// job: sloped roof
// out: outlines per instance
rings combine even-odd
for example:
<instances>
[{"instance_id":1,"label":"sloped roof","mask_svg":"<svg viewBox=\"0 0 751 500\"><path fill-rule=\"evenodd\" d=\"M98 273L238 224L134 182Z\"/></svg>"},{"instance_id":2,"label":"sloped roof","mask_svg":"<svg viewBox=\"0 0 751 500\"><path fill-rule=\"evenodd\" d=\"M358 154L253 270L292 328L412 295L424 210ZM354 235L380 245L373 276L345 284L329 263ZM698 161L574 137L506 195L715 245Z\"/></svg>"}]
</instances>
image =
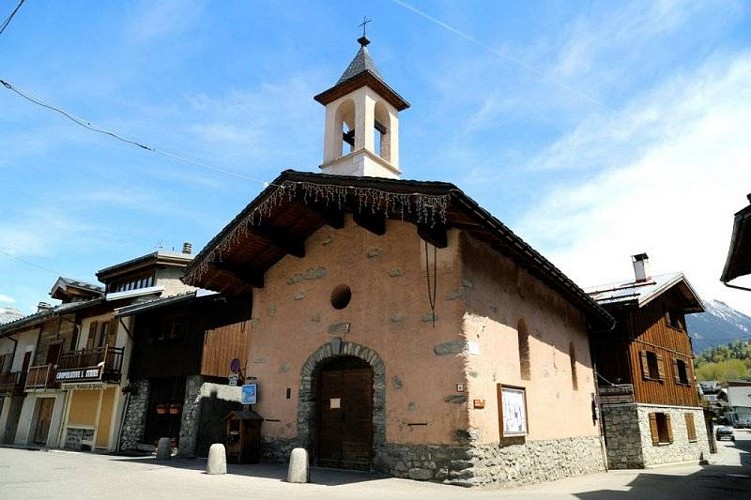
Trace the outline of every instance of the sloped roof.
<instances>
[{"instance_id":1,"label":"sloped roof","mask_svg":"<svg viewBox=\"0 0 751 500\"><path fill-rule=\"evenodd\" d=\"M287 170L279 176L206 245L186 269L183 281L187 284L220 291L246 289L253 280L262 284L264 273L284 256L305 247L302 242L322 226L343 218L343 212L371 214L379 217L407 221L424 228L462 229L499 251L580 308L595 326L602 329L610 329L614 323L613 317L550 262L453 184L447 183L305 173Z\"/></svg>"},{"instance_id":2,"label":"sloped roof","mask_svg":"<svg viewBox=\"0 0 751 500\"><path fill-rule=\"evenodd\" d=\"M57 292L61 291L65 294L71 289L77 290L92 297L101 296L104 292L104 288L98 285L92 284L82 281L60 276L53 286L50 292L50 296L54 298L61 298Z\"/></svg>"},{"instance_id":3,"label":"sloped roof","mask_svg":"<svg viewBox=\"0 0 751 500\"><path fill-rule=\"evenodd\" d=\"M727 283L739 277L751 274L751 194L748 195L750 205L735 213L734 222L728 253L723 271L721 277L722 283Z\"/></svg>"},{"instance_id":4,"label":"sloped roof","mask_svg":"<svg viewBox=\"0 0 751 500\"><path fill-rule=\"evenodd\" d=\"M366 47L367 43L361 47L340 78L334 86L314 97L316 101L324 105L328 104L345 95L364 86L370 87L399 111L409 108L409 103L387 84L382 77Z\"/></svg>"},{"instance_id":5,"label":"sloped roof","mask_svg":"<svg viewBox=\"0 0 751 500\"><path fill-rule=\"evenodd\" d=\"M703 312L704 308L698 295L682 273L672 273L653 276L643 282L637 282L632 280L584 288L587 293L602 306L634 306L640 308L674 287L678 288L685 300L686 304L685 312L693 313L698 312Z\"/></svg>"},{"instance_id":6,"label":"sloped roof","mask_svg":"<svg viewBox=\"0 0 751 500\"><path fill-rule=\"evenodd\" d=\"M171 296L158 298L137 303L119 308L115 309L115 316L120 317L129 316L152 311L169 306L188 302L208 296L218 296L217 292L201 289Z\"/></svg>"},{"instance_id":7,"label":"sloped roof","mask_svg":"<svg viewBox=\"0 0 751 500\"><path fill-rule=\"evenodd\" d=\"M119 275L128 273L141 268L156 264L182 267L192 260L195 255L183 253L160 250L136 258L101 269L96 274L97 278L104 282Z\"/></svg>"}]
</instances>

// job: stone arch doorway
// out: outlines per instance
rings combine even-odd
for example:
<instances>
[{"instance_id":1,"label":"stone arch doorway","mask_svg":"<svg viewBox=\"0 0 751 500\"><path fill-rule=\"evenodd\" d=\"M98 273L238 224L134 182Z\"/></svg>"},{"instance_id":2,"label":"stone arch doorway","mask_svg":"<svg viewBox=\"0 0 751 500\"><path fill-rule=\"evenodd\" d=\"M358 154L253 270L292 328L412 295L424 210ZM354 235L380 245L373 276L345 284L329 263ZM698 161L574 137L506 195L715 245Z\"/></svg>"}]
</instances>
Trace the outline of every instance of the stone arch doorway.
<instances>
[{"instance_id":1,"label":"stone arch doorway","mask_svg":"<svg viewBox=\"0 0 751 500\"><path fill-rule=\"evenodd\" d=\"M363 346L336 340L324 345L309 357L302 369L298 411L298 437L300 442L311 454L313 463L323 466L367 470L378 467L385 447L385 366L379 355L375 351Z\"/></svg>"}]
</instances>

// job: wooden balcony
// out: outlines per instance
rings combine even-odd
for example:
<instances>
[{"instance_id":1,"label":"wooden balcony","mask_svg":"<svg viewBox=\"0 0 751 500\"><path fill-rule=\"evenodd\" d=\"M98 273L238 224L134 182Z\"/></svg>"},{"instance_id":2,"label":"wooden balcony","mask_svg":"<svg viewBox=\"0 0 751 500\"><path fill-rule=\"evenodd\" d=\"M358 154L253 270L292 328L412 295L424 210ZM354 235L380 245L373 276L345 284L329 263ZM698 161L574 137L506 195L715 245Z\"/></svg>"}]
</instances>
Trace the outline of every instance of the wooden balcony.
<instances>
[{"instance_id":1,"label":"wooden balcony","mask_svg":"<svg viewBox=\"0 0 751 500\"><path fill-rule=\"evenodd\" d=\"M74 382L88 382L99 381L116 382L120 381L124 348L107 345L103 347L66 352L60 356L54 380L59 383Z\"/></svg>"},{"instance_id":2,"label":"wooden balcony","mask_svg":"<svg viewBox=\"0 0 751 500\"><path fill-rule=\"evenodd\" d=\"M0 394L10 396L22 395L23 379L21 372L9 372L0 374Z\"/></svg>"},{"instance_id":3,"label":"wooden balcony","mask_svg":"<svg viewBox=\"0 0 751 500\"><path fill-rule=\"evenodd\" d=\"M60 387L59 385L55 380L56 366L51 364L47 364L30 367L26 378L25 391L41 390Z\"/></svg>"}]
</instances>

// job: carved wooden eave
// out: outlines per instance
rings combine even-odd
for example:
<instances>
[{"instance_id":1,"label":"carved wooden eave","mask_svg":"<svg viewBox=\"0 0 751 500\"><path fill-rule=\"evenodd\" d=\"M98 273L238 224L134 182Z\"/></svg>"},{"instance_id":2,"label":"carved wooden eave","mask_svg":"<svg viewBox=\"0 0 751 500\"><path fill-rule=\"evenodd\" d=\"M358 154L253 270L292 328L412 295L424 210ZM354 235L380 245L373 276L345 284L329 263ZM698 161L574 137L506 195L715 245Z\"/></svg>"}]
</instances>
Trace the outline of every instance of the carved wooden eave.
<instances>
[{"instance_id":1,"label":"carved wooden eave","mask_svg":"<svg viewBox=\"0 0 751 500\"><path fill-rule=\"evenodd\" d=\"M345 214L351 214L354 222L374 234L385 234L388 219L406 221L415 225L417 234L426 241L439 248L447 247L447 232L453 229L466 231L504 255L555 290L584 312L595 329L610 329L613 324L613 317L552 264L455 186L449 183L304 173L289 170L284 172L265 189L217 235L213 238L186 269L183 281L187 284L216 291L235 293L264 287L264 273L284 257L304 258L306 239L324 225L339 229L345 225Z\"/></svg>"}]
</instances>

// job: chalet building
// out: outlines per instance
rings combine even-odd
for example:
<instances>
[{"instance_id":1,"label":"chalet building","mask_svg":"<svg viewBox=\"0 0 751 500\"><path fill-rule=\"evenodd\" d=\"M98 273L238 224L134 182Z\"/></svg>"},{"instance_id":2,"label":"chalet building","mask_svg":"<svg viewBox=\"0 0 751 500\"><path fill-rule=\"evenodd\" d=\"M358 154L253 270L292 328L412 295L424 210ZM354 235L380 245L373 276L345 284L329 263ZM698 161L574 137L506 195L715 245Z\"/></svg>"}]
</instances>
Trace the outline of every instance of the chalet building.
<instances>
[{"instance_id":1,"label":"chalet building","mask_svg":"<svg viewBox=\"0 0 751 500\"><path fill-rule=\"evenodd\" d=\"M323 174L285 171L209 242L187 269L184 283L228 294L253 293L247 375L258 379L256 412L262 416L262 454L268 459L287 460L293 447L305 447L317 466L384 471L397 476L462 485L511 484L549 480L605 469L604 452L592 408L595 385L587 331L610 330L614 318L558 269L453 184L400 180L398 116L409 104L383 80L367 50L368 38L362 37L359 52L336 84L314 98L326 107Z\"/></svg>"},{"instance_id":2,"label":"chalet building","mask_svg":"<svg viewBox=\"0 0 751 500\"><path fill-rule=\"evenodd\" d=\"M734 223L728 253L723 271L721 277L721 281L727 286L747 291L751 291L751 287L747 286L741 286L736 283L738 279L751 275L751 194L748 194L749 205L737 212L734 217Z\"/></svg>"},{"instance_id":3,"label":"chalet building","mask_svg":"<svg viewBox=\"0 0 751 500\"><path fill-rule=\"evenodd\" d=\"M19 445L34 444L80 450L114 451L117 447L117 437L125 399L121 389L127 385L127 369L132 349L129 321L115 318L114 309L139 301L191 290L179 280L185 266L193 257L187 247L184 253L156 252L98 271L97 276L105 288L63 278L58 279L49 294L63 303L55 307L47 306L35 314L12 323L0 325L0 346L7 346L5 339L16 342L13 369L18 370L20 396L10 404L0 417L5 424L5 440Z\"/></svg>"},{"instance_id":4,"label":"chalet building","mask_svg":"<svg viewBox=\"0 0 751 500\"><path fill-rule=\"evenodd\" d=\"M160 437L171 437L181 456L206 455L211 444L224 441L226 434L225 418L230 411L241 409L239 387L229 390L227 383L233 359L244 371L247 361L251 305L249 295L226 297L203 289L131 305L116 310L115 317L123 319L132 318L133 352L129 376L128 394L120 449L152 449Z\"/></svg>"},{"instance_id":5,"label":"chalet building","mask_svg":"<svg viewBox=\"0 0 751 500\"><path fill-rule=\"evenodd\" d=\"M642 468L660 464L706 460L709 455L708 434L694 374L691 340L686 329L685 314L704 312L701 301L683 274L679 273L652 276L649 271L647 254L632 256L636 279L587 289L590 295L617 319L614 331L592 336L591 341L598 377L601 414L606 441L609 467L613 469Z\"/></svg>"},{"instance_id":6,"label":"chalet building","mask_svg":"<svg viewBox=\"0 0 751 500\"><path fill-rule=\"evenodd\" d=\"M60 427L65 400L65 392L59 390L59 385L55 380L55 371L61 353L73 350L77 339L78 330L72 308L83 302L103 296L103 289L98 286L61 277L54 284L50 293L52 298L61 300L61 304L54 307L41 301L36 313L8 324L0 325L0 357L6 361L0 361L0 390L6 397L7 404L0 413L0 441L9 444L31 444L52 447L59 447Z\"/></svg>"}]
</instances>

